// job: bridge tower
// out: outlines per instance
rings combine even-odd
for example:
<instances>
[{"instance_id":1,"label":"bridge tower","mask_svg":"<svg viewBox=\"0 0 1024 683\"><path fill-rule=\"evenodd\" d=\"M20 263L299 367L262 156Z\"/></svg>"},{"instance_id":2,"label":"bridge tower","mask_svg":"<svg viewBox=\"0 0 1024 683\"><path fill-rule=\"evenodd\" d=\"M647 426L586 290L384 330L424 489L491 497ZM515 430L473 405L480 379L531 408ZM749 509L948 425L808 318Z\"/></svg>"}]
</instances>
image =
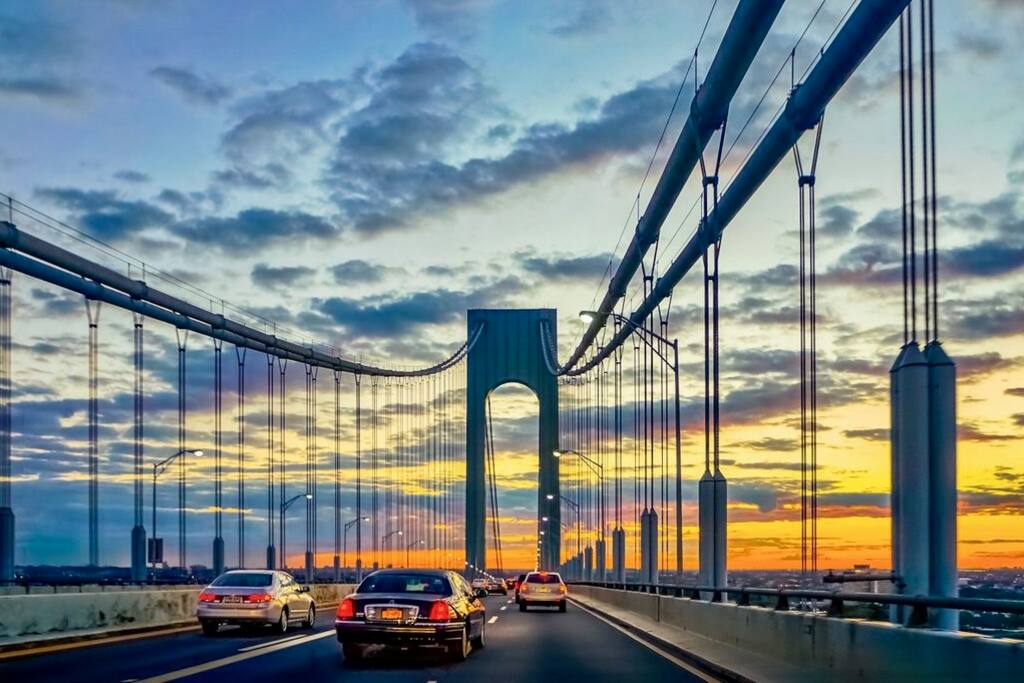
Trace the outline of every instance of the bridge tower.
<instances>
[{"instance_id":1,"label":"bridge tower","mask_svg":"<svg viewBox=\"0 0 1024 683\"><path fill-rule=\"evenodd\" d=\"M467 364L466 429L466 561L479 569L486 568L486 555L485 410L486 399L490 392L506 383L519 383L532 390L539 401L539 432L538 449L539 467L537 501L538 518L547 517L544 535L540 536L540 565L545 568L556 567L560 561L560 511L558 462L553 453L559 446L558 394L557 379L545 362L540 325L547 325L552 337L556 334L557 315L554 309L494 310L468 310L468 339L473 340L479 328L479 333L468 352Z\"/></svg>"}]
</instances>

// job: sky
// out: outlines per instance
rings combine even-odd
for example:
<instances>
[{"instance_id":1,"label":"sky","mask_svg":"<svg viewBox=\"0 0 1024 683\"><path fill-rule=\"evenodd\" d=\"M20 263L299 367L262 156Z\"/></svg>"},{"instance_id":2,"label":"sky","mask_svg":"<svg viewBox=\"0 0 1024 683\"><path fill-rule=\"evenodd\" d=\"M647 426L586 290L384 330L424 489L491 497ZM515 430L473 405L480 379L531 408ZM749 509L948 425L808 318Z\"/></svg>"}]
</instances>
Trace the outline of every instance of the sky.
<instances>
[{"instance_id":1,"label":"sky","mask_svg":"<svg viewBox=\"0 0 1024 683\"><path fill-rule=\"evenodd\" d=\"M405 368L436 362L463 343L469 307L557 308L559 358L568 357L584 329L576 312L594 306L652 188L737 2L423 0L310 2L286 8L275 2L0 2L0 190L109 246L79 242L19 214L18 226L188 299L298 340L325 344L350 358ZM959 562L963 569L1024 565L1024 130L1016 95L1024 89L1024 6L1012 0L953 0L935 4L942 342L958 365ZM818 172L821 567L889 564L888 369L901 344L898 35L890 31L826 111ZM796 172L784 161L726 231L722 253L722 461L730 482L729 555L732 568L791 568L799 564L797 204ZM14 280L14 488L18 564L83 563L86 555L87 321L80 298L17 274ZM788 1L733 102L721 176L726 186L790 89L787 57L806 28L793 56L799 77L851 5L843 0ZM101 561L125 565L131 523L131 316L106 307L100 317ZM493 395L498 496L507 566L529 565L536 539L536 400L526 389L508 385ZM686 567L696 566L695 483L703 468L701 281L693 272L676 289L669 320L683 355ZM146 463L176 449L176 351L174 330L155 322L146 324ZM250 358L246 368L249 562L258 563L264 534L265 360ZM192 337L187 345L189 446L212 447L213 350L209 341ZM213 518L212 462L190 463L189 559L207 563ZM661 272L696 227L700 177L690 178L663 229L654 271ZM302 370L288 372L288 490L302 491L306 454ZM341 446L346 516L354 514L354 390L347 376L342 381ZM326 471L334 460L330 378L320 380L316 458ZM382 387L378 439L383 481L426 476L387 466L392 410ZM235 443L237 367L233 350L225 349L225 444ZM318 510L321 558L329 556L331 512L323 489ZM171 481L158 497L162 534L174 527ZM299 562L303 518L291 512L289 560ZM229 559L234 556L234 526L226 521ZM227 475L226 496L233 501L238 478ZM624 310L639 302L634 281Z\"/></svg>"}]
</instances>

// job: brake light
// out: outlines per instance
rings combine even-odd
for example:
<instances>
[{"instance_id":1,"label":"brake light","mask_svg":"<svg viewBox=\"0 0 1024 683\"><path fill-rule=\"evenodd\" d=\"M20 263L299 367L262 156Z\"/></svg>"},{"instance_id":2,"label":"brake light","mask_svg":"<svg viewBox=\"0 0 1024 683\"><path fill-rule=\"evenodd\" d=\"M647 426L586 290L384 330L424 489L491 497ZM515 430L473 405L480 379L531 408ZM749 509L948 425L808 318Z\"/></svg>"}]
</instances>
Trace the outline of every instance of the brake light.
<instances>
[{"instance_id":1,"label":"brake light","mask_svg":"<svg viewBox=\"0 0 1024 683\"><path fill-rule=\"evenodd\" d=\"M343 620L347 620L354 619L356 610L354 601L349 598L345 598L339 605L336 612L336 618Z\"/></svg>"},{"instance_id":2,"label":"brake light","mask_svg":"<svg viewBox=\"0 0 1024 683\"><path fill-rule=\"evenodd\" d=\"M433 622L447 622L453 617L449 606L447 602L443 600L437 600L432 605L429 614L429 620Z\"/></svg>"},{"instance_id":3,"label":"brake light","mask_svg":"<svg viewBox=\"0 0 1024 683\"><path fill-rule=\"evenodd\" d=\"M528 584L524 581L520 586L519 590L520 592L521 593L528 592Z\"/></svg>"},{"instance_id":4,"label":"brake light","mask_svg":"<svg viewBox=\"0 0 1024 683\"><path fill-rule=\"evenodd\" d=\"M567 593L567 588L565 584L559 584L559 592L563 594Z\"/></svg>"},{"instance_id":5,"label":"brake light","mask_svg":"<svg viewBox=\"0 0 1024 683\"><path fill-rule=\"evenodd\" d=\"M246 602L251 603L266 603L271 602L272 598L269 594L263 593L265 594L252 594L247 596Z\"/></svg>"},{"instance_id":6,"label":"brake light","mask_svg":"<svg viewBox=\"0 0 1024 683\"><path fill-rule=\"evenodd\" d=\"M217 596L212 593L204 591L200 593L198 600L202 603L207 603L216 602Z\"/></svg>"}]
</instances>

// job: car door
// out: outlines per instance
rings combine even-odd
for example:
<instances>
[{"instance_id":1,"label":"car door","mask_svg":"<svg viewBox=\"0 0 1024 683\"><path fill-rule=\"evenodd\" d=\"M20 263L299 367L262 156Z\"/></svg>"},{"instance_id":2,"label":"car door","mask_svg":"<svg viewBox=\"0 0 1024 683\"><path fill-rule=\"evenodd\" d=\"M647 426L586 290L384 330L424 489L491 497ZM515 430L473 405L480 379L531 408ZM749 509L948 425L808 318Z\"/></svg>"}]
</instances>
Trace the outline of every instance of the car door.
<instances>
[{"instance_id":1,"label":"car door","mask_svg":"<svg viewBox=\"0 0 1024 683\"><path fill-rule=\"evenodd\" d=\"M476 597L475 590L463 577L456 575L461 584L462 591L467 605L468 612L467 621L469 622L470 632L472 637L479 637L482 631L485 615L485 610L484 605L480 598Z\"/></svg>"}]
</instances>

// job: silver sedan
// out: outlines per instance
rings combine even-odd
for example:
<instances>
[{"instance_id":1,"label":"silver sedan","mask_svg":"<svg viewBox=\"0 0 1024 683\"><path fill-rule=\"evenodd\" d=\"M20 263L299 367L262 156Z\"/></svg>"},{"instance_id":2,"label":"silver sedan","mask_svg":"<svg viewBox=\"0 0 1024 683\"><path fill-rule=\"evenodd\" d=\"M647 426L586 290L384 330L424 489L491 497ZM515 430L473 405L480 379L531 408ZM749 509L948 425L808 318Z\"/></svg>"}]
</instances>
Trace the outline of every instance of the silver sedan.
<instances>
[{"instance_id":1,"label":"silver sedan","mask_svg":"<svg viewBox=\"0 0 1024 683\"><path fill-rule=\"evenodd\" d=\"M307 587L301 585L290 575L284 572L269 570L234 570L222 574L200 593L196 614L204 634L211 635L216 634L221 624L256 625L271 625L279 633L285 633L291 621L300 621L303 627L312 627L315 620L316 607Z\"/></svg>"}]
</instances>

